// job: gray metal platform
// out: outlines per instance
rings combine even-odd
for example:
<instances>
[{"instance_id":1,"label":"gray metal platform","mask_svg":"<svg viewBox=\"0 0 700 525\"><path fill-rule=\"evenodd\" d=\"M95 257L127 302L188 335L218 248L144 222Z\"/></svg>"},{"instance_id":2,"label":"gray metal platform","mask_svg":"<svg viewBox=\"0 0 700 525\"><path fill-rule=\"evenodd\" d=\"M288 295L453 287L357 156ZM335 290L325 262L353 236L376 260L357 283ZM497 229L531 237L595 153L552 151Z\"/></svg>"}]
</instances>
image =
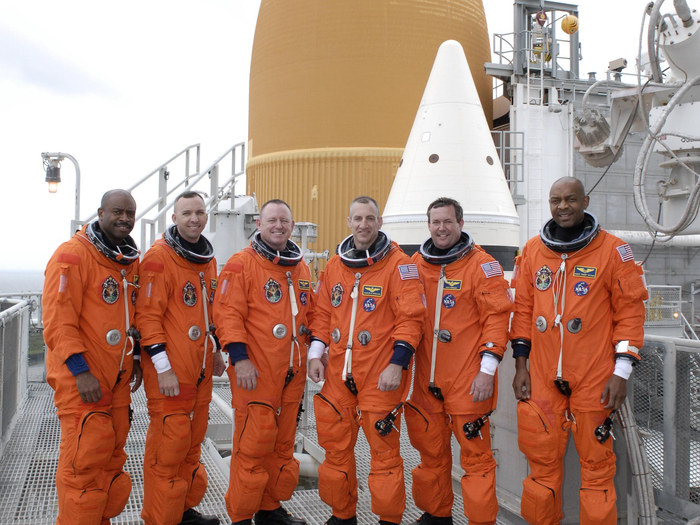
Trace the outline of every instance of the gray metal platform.
<instances>
[{"instance_id":1,"label":"gray metal platform","mask_svg":"<svg viewBox=\"0 0 700 525\"><path fill-rule=\"evenodd\" d=\"M0 461L0 525L20 524L25 525L47 525L55 523L57 512L57 497L54 482L60 444L60 425L52 402L53 392L49 386L41 381L41 374L33 373L30 378L28 397L11 438ZM125 469L131 474L133 486L132 492L126 507L120 516L112 520L112 524L141 524L140 513L143 491L141 468L148 421L144 392L141 388L133 397L134 418L126 447L128 457ZM207 447L203 447L202 460L208 473L209 485L206 495L198 508L203 513L219 515L222 523L230 523L225 508L224 497L227 487L226 478L218 468ZM377 524L377 517L370 511L371 503L367 483L369 471L369 447L361 431L356 448L358 479L358 523L365 525ZM291 513L305 518L310 525L322 524L331 514L330 508L319 499L317 490L297 490L290 501L283 504ZM420 515L411 498L411 470L420 461L417 452L410 446L404 426L402 430L402 454L404 458L407 490L407 507L403 522L408 524ZM228 416L213 403L210 408L210 423L231 423ZM309 438L315 441L315 423L312 403L306 403L309 411L305 432ZM455 493L455 523L464 525L468 523L462 512L461 495ZM229 403L231 395L227 384L217 384L214 391ZM498 519L500 525L510 525L508 521Z\"/></svg>"}]
</instances>

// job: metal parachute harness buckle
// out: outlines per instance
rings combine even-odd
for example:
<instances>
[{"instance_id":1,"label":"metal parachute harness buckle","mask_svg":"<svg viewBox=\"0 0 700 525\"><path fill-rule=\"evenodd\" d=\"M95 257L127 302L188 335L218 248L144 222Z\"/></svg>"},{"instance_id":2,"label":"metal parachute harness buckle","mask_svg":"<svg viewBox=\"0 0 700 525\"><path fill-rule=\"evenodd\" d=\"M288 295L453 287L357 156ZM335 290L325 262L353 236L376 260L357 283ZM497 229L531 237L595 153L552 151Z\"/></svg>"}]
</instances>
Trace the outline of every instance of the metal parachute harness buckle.
<instances>
[{"instance_id":1,"label":"metal parachute harness buckle","mask_svg":"<svg viewBox=\"0 0 700 525\"><path fill-rule=\"evenodd\" d=\"M594 434L597 440L602 444L605 443L611 436L615 441L616 439L612 431L613 424L616 413L614 409L603 423L594 429Z\"/></svg>"},{"instance_id":2,"label":"metal parachute harness buckle","mask_svg":"<svg viewBox=\"0 0 700 525\"><path fill-rule=\"evenodd\" d=\"M403 405L403 402L401 402L388 414L383 418L375 422L375 428L381 436L385 436L389 434L393 430L399 431L399 429L393 424L400 411Z\"/></svg>"},{"instance_id":3,"label":"metal parachute harness buckle","mask_svg":"<svg viewBox=\"0 0 700 525\"><path fill-rule=\"evenodd\" d=\"M493 412L493 409L483 416L473 421L469 421L464 424L462 428L466 438L469 440L479 437L483 440L483 437L481 433L481 428L483 428L488 418Z\"/></svg>"}]
</instances>

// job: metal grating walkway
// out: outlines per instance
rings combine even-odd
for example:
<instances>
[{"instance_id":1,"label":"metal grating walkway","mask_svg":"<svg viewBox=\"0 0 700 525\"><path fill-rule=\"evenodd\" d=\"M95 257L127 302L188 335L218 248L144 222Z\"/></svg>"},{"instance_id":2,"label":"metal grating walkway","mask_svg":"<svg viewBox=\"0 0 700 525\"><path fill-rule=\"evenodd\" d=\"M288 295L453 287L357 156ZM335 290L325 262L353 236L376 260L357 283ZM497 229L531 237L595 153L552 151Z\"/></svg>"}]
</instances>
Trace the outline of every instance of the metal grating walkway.
<instances>
[{"instance_id":1,"label":"metal grating walkway","mask_svg":"<svg viewBox=\"0 0 700 525\"><path fill-rule=\"evenodd\" d=\"M60 425L53 406L53 391L35 375L29 387L28 398L11 438L0 461L0 525L49 525L55 523L57 511L57 499L54 483L60 440ZM145 397L142 388L133 397L134 418L126 447L128 457L125 469L131 475L133 487L127 506L120 516L112 520L113 524L142 524L139 516L143 494L141 468L148 421ZM208 473L209 485L206 495L198 508L203 513L219 515L222 523L230 523L225 510L224 495L227 488L227 480L217 467L209 451L205 445L202 449L202 460ZM367 482L369 471L369 447L361 431L356 448L358 478L358 523L364 525L377 524L377 517L370 511L371 505ZM330 515L330 508L320 501L317 490L299 490L285 506L293 514L304 517L310 525L321 525ZM407 489L407 508L403 522L408 524L420 515L411 498L410 471L419 461L418 455L410 445L404 426L402 430L402 453L404 458ZM313 415L313 404L308 402L307 424L304 429L308 437L315 441L315 421ZM213 403L210 408L210 422L230 424L228 416ZM462 512L461 496L455 493L455 523L466 525L467 521ZM215 390L225 401L230 402L231 395L227 384L215 384ZM498 520L498 524L509 525L506 521ZM314 394L313 390L307 393L309 398Z\"/></svg>"}]
</instances>

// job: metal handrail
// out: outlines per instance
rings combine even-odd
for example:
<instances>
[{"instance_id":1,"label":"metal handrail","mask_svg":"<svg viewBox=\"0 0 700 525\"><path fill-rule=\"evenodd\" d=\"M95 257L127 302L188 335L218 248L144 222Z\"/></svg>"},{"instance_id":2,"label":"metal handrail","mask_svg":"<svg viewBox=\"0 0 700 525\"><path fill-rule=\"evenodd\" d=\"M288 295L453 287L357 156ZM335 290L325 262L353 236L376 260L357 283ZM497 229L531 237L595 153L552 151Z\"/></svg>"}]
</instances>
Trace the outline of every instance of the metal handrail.
<instances>
[{"instance_id":1,"label":"metal handrail","mask_svg":"<svg viewBox=\"0 0 700 525\"><path fill-rule=\"evenodd\" d=\"M206 175L211 171L230 153L240 146L244 151L245 145L243 141L230 147L221 155L207 168L200 173L196 175L189 185L194 186ZM156 220L163 217L164 215L174 204L174 202L169 204L164 208L155 216L150 220ZM244 174L244 168L240 173L236 173L234 176L230 177L226 184L222 185L221 189L225 188L227 184L228 184L238 176ZM182 184L182 182L167 194L168 197L174 190Z\"/></svg>"},{"instance_id":2,"label":"metal handrail","mask_svg":"<svg viewBox=\"0 0 700 525\"><path fill-rule=\"evenodd\" d=\"M189 153L191 149L196 148L196 173L199 173L200 161L200 155L201 147L199 143L188 146L157 167L126 190L130 192L132 191L163 169L169 164L184 154L186 157L186 169L185 180L182 182L188 182L190 177L189 172ZM97 211L83 221L83 224L92 221L97 215ZM148 211L158 204L163 198L159 198L145 211ZM137 220L141 218L145 212L143 212L135 219ZM181 182L176 188L180 186Z\"/></svg>"}]
</instances>

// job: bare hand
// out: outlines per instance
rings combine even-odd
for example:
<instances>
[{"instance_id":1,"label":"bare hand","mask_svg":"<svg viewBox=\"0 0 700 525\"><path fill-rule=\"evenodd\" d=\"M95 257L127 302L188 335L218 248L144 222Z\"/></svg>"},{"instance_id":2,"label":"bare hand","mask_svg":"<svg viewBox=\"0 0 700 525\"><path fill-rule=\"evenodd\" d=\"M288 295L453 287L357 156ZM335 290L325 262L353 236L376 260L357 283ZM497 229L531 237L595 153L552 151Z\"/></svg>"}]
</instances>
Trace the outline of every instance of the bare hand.
<instances>
[{"instance_id":1,"label":"bare hand","mask_svg":"<svg viewBox=\"0 0 700 525\"><path fill-rule=\"evenodd\" d=\"M180 392L178 379L174 371L171 369L157 375L160 393L168 397L178 396Z\"/></svg>"},{"instance_id":2,"label":"bare hand","mask_svg":"<svg viewBox=\"0 0 700 525\"><path fill-rule=\"evenodd\" d=\"M393 391L400 387L402 375L402 367L397 364L390 363L384 371L380 375L377 388L382 391Z\"/></svg>"},{"instance_id":3,"label":"bare hand","mask_svg":"<svg viewBox=\"0 0 700 525\"><path fill-rule=\"evenodd\" d=\"M530 375L527 366L527 357L516 357L516 370L512 385L516 399L521 400L525 400L530 399L531 393L531 384Z\"/></svg>"},{"instance_id":4,"label":"bare hand","mask_svg":"<svg viewBox=\"0 0 700 525\"><path fill-rule=\"evenodd\" d=\"M136 392L141 385L143 376L142 369L138 360L134 360L132 373L131 380L132 386L131 391L132 393Z\"/></svg>"},{"instance_id":5,"label":"bare hand","mask_svg":"<svg viewBox=\"0 0 700 525\"><path fill-rule=\"evenodd\" d=\"M102 397L102 392L98 379L89 371L84 371L75 376L76 384L80 396L83 403L97 403Z\"/></svg>"},{"instance_id":6,"label":"bare hand","mask_svg":"<svg viewBox=\"0 0 700 525\"><path fill-rule=\"evenodd\" d=\"M601 399L601 403L605 403L606 399L608 399L608 401L604 408L609 409L618 410L621 406L625 399L627 394L627 380L613 374L606 384L602 392Z\"/></svg>"},{"instance_id":7,"label":"bare hand","mask_svg":"<svg viewBox=\"0 0 700 525\"><path fill-rule=\"evenodd\" d=\"M213 356L213 375L218 377L222 376L226 369L226 365L224 361L223 357L220 351L216 351Z\"/></svg>"},{"instance_id":8,"label":"bare hand","mask_svg":"<svg viewBox=\"0 0 700 525\"><path fill-rule=\"evenodd\" d=\"M317 384L325 379L325 366L323 362L323 358L314 358L309 360L308 365L308 377Z\"/></svg>"},{"instance_id":9,"label":"bare hand","mask_svg":"<svg viewBox=\"0 0 700 525\"><path fill-rule=\"evenodd\" d=\"M493 396L494 388L494 376L480 371L473 380L470 390L470 395L473 395L473 402L477 403L488 399Z\"/></svg>"},{"instance_id":10,"label":"bare hand","mask_svg":"<svg viewBox=\"0 0 700 525\"><path fill-rule=\"evenodd\" d=\"M237 386L246 390L254 390L257 385L257 379L259 374L254 364L249 359L246 359L235 362L235 370L237 381Z\"/></svg>"},{"instance_id":11,"label":"bare hand","mask_svg":"<svg viewBox=\"0 0 700 525\"><path fill-rule=\"evenodd\" d=\"M329 355L328 351L327 351L323 353L320 359L324 367L327 367L329 363Z\"/></svg>"}]
</instances>

